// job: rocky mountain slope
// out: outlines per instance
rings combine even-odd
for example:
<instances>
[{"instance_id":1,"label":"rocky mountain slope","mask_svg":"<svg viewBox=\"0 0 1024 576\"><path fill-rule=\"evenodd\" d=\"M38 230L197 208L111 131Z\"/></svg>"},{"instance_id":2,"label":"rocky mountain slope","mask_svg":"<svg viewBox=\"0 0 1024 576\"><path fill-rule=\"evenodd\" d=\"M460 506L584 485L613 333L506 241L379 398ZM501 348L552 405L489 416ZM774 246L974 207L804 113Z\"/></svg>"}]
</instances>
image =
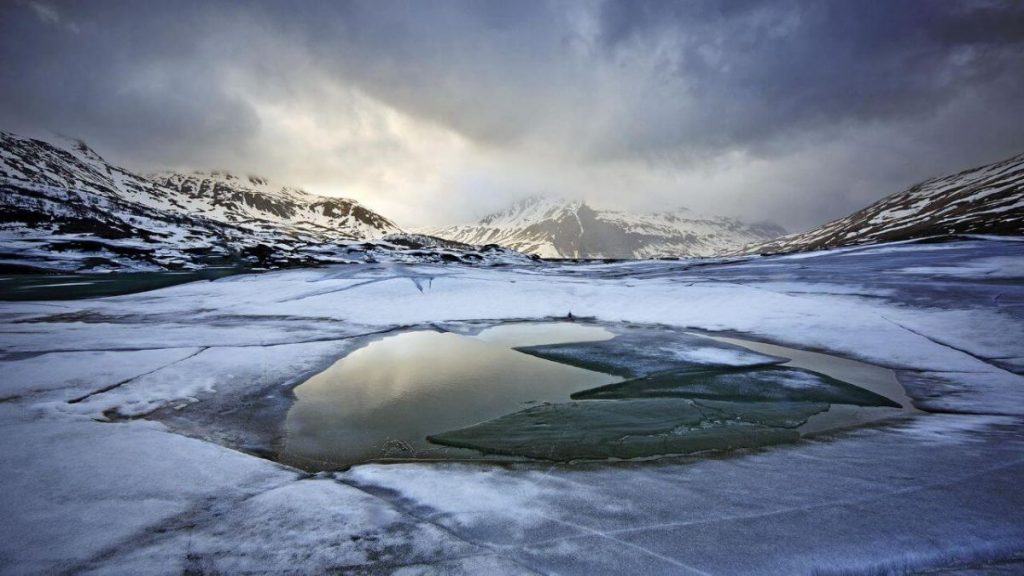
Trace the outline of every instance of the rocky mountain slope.
<instances>
[{"instance_id":1,"label":"rocky mountain slope","mask_svg":"<svg viewBox=\"0 0 1024 576\"><path fill-rule=\"evenodd\" d=\"M948 176L930 179L887 197L857 212L804 233L790 235L744 249L743 253L770 253L802 251L956 234L1024 235L1024 153L1008 159Z\"/></svg>"},{"instance_id":2,"label":"rocky mountain slope","mask_svg":"<svg viewBox=\"0 0 1024 576\"><path fill-rule=\"evenodd\" d=\"M526 260L522 255L495 248L484 250L405 234L389 220L351 200L320 197L292 188L276 188L260 177L241 178L226 173L166 174L150 179L110 164L81 141L48 142L0 132L0 269L8 271L89 271L190 269L216 265L269 267L369 260L499 262Z\"/></svg>"},{"instance_id":3,"label":"rocky mountain slope","mask_svg":"<svg viewBox=\"0 0 1024 576\"><path fill-rule=\"evenodd\" d=\"M425 229L426 234L473 244L496 244L548 258L640 258L710 256L738 249L747 244L764 241L785 234L785 230L773 223L748 224L729 218L700 216L683 209L676 211L641 215L594 209L584 202L538 197L521 200L503 211L492 214L471 225Z\"/></svg>"},{"instance_id":4,"label":"rocky mountain slope","mask_svg":"<svg viewBox=\"0 0 1024 576\"><path fill-rule=\"evenodd\" d=\"M402 232L395 223L349 199L318 196L295 188L273 186L267 179L257 176L239 176L226 172L205 172L182 173L167 172L150 175L149 179L158 185L176 192L169 199L179 210L219 222L260 230L275 230L322 240L379 238L383 235Z\"/></svg>"}]
</instances>

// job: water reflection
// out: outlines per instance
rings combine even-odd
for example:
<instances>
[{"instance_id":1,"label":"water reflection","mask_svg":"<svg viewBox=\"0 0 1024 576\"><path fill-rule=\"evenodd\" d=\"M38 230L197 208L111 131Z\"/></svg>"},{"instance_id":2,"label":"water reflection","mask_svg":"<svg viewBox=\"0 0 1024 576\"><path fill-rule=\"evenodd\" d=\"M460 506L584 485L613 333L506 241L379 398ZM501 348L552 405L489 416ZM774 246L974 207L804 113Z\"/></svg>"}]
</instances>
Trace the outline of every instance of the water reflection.
<instances>
[{"instance_id":1,"label":"water reflection","mask_svg":"<svg viewBox=\"0 0 1024 576\"><path fill-rule=\"evenodd\" d=\"M379 340L350 354L294 389L297 400L287 415L281 460L302 466L317 464L344 465L385 457L420 457L442 449L427 443L425 436L446 430L468 426L515 411L532 402L563 402L574 392L619 381L618 377L535 358L512 350L511 346L520 346L610 339L614 334L602 328L568 323L508 324L485 330L475 337L429 331L409 332Z\"/></svg>"},{"instance_id":2,"label":"water reflection","mask_svg":"<svg viewBox=\"0 0 1024 576\"><path fill-rule=\"evenodd\" d=\"M416 459L525 457L564 460L595 458L631 458L755 447L797 441L800 437L896 416L913 407L890 369L824 354L721 336L670 333L639 328L618 328L615 333L600 327L565 323L504 323L471 336L431 331L408 332L385 338L357 350L294 389L297 400L287 415L279 460L308 469L325 469L385 458ZM618 365L631 366L633 380L601 372Z\"/></svg>"}]
</instances>

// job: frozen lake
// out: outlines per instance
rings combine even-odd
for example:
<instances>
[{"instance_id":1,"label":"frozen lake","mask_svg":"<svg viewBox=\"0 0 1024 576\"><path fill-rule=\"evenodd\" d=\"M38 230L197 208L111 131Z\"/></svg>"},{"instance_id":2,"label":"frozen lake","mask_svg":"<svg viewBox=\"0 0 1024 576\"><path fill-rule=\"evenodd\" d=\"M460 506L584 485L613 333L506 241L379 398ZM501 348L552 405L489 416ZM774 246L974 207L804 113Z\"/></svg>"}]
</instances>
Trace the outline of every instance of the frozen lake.
<instances>
[{"instance_id":1,"label":"frozen lake","mask_svg":"<svg viewBox=\"0 0 1024 576\"><path fill-rule=\"evenodd\" d=\"M412 460L547 459L642 458L792 442L803 436L899 415L910 403L891 370L829 355L734 338L714 337L653 328L604 326L567 322L498 324L469 334L416 329L385 337L357 349L294 388L295 401L287 414L275 459L309 470L340 469L357 463ZM638 363L629 371L618 370L614 364ZM629 378L639 372L647 378Z\"/></svg>"},{"instance_id":2,"label":"frozen lake","mask_svg":"<svg viewBox=\"0 0 1024 576\"><path fill-rule=\"evenodd\" d=\"M198 270L117 273L33 274L0 274L0 301L63 300L72 300L129 294L162 288L202 280L212 280L251 271L233 267L212 267Z\"/></svg>"},{"instance_id":3,"label":"frozen lake","mask_svg":"<svg viewBox=\"0 0 1024 576\"><path fill-rule=\"evenodd\" d=\"M379 263L247 274L106 298L4 302L0 311L0 449L5 465L0 480L0 571L15 573L366 573L420 572L546 574L796 574L1021 571L1023 543L1024 475L1024 242L973 238L944 244L909 243L740 260L481 267ZM311 396L318 373L324 390L363 400L358 418L390 404L405 411L393 435L425 453L422 460L370 451L331 459L367 462L348 467L288 465L280 461L288 424ZM538 383L497 368L480 380L472 364L531 365ZM580 376L558 391L538 384L545 373ZM577 318L566 338L540 338L568 314ZM452 360L433 345L440 338L463 351ZM368 378L329 382L332 369ZM417 358L412 375L400 371L407 358ZM428 455L455 445L441 461ZM473 383L507 381L497 390Z\"/></svg>"},{"instance_id":4,"label":"frozen lake","mask_svg":"<svg viewBox=\"0 0 1024 576\"><path fill-rule=\"evenodd\" d=\"M546 361L514 351L511 346L608 339L614 334L600 327L560 323L547 325L511 324L491 328L473 336L433 331L411 331L381 339L355 351L295 388L296 401L287 416L280 460L306 468L330 468L379 459L458 459L474 457L474 452L454 450L426 442L428 435L494 418L534 403L567 401L571 393L621 380L614 376Z\"/></svg>"}]
</instances>

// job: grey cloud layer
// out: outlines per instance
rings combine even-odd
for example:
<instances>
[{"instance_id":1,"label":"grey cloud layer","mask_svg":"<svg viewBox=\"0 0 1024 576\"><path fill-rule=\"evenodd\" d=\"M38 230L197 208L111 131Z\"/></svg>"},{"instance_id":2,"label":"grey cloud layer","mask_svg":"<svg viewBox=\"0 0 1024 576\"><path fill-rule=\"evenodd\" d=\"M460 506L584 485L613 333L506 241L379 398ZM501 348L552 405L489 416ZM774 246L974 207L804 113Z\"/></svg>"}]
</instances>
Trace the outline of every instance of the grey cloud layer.
<instances>
[{"instance_id":1,"label":"grey cloud layer","mask_svg":"<svg viewBox=\"0 0 1024 576\"><path fill-rule=\"evenodd\" d=\"M729 2L628 0L619 2L127 2L7 3L0 7L0 123L11 129L45 127L88 138L116 160L143 165L255 165L294 179L313 169L344 181L355 162L314 165L274 148L259 106L270 101L344 123L366 115L320 93L350 90L425 124L455 133L492 161L487 179L502 192L473 191L456 169L435 190L395 197L436 207L438 194L454 205L487 206L461 197L493 192L496 203L517 194L523 182L547 182L546 190L614 204L624 191L601 186L610 181L629 189L629 208L644 209L690 204L707 210L775 218L800 228L859 206L917 178L1008 155L1024 147L1024 5L1014 2L746 0ZM397 165L414 152L383 137L367 139ZM509 169L528 175L512 182L493 170L504 158ZM466 174L485 170L467 159ZM444 218L469 217L453 207Z\"/></svg>"},{"instance_id":2,"label":"grey cloud layer","mask_svg":"<svg viewBox=\"0 0 1024 576\"><path fill-rule=\"evenodd\" d=\"M310 43L323 60L385 101L453 127L477 140L502 144L536 132L546 138L561 136L616 157L679 149L696 153L734 147L750 148L790 139L797 133L860 123L928 115L967 91L1005 80L1000 90L1024 91L1024 5L1017 3L968 3L895 0L891 1L667 2L631 0L602 3L596 11L567 9L567 3L409 3L400 7L392 3L351 4L344 18L315 14L323 24Z\"/></svg>"}]
</instances>

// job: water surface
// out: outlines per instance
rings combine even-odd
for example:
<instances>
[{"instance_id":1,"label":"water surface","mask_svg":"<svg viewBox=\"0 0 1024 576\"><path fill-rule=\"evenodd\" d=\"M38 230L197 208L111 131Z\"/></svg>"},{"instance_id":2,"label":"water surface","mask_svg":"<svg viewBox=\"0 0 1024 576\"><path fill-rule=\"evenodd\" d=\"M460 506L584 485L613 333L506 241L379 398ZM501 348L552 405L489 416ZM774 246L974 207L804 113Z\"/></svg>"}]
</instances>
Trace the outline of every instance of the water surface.
<instances>
[{"instance_id":1,"label":"water surface","mask_svg":"<svg viewBox=\"0 0 1024 576\"><path fill-rule=\"evenodd\" d=\"M200 280L211 280L249 271L238 267L210 267L199 270L185 271L87 273L57 274L12 274L0 275L0 301L53 300L70 300L121 295L142 292Z\"/></svg>"},{"instance_id":2,"label":"water surface","mask_svg":"<svg viewBox=\"0 0 1024 576\"><path fill-rule=\"evenodd\" d=\"M578 459L631 458L757 447L795 441L804 436L896 416L912 406L891 370L830 355L740 339L638 327L612 328L566 322L501 324L472 335L426 330L405 332L375 341L353 352L294 389L296 400L286 417L278 459L306 469L332 469L368 461L422 459L536 458L565 461Z\"/></svg>"},{"instance_id":3,"label":"water surface","mask_svg":"<svg viewBox=\"0 0 1024 576\"><path fill-rule=\"evenodd\" d=\"M443 457L453 450L428 443L427 435L492 419L537 403L566 401L573 392L618 381L619 377L538 359L510 349L515 346L610 339L614 334L603 328L570 323L540 324L506 324L484 330L475 336L431 331L413 331L387 337L355 351L294 389L297 400L287 415L280 459L303 467L338 466L378 459Z\"/></svg>"}]
</instances>

